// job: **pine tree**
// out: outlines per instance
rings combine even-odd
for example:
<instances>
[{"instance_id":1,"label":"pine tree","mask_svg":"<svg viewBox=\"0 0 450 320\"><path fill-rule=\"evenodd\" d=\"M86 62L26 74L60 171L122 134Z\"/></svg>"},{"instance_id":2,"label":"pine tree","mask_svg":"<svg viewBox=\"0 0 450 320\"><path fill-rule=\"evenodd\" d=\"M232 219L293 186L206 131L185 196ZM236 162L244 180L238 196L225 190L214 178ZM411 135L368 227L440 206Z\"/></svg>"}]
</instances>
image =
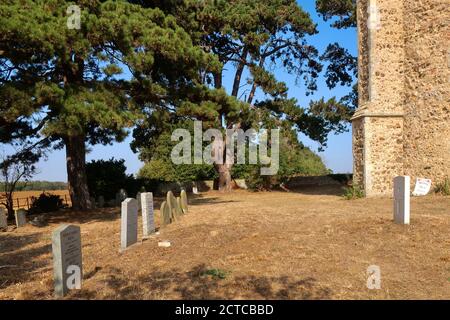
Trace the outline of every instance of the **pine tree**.
<instances>
[{"instance_id":1,"label":"pine tree","mask_svg":"<svg viewBox=\"0 0 450 320\"><path fill-rule=\"evenodd\" d=\"M240 111L213 103L214 113L200 112L197 104L183 107L183 115L189 115L195 118L197 114L215 116L215 122L222 128L238 128L245 129L271 117L275 117L278 121L267 121L279 126L282 119L325 146L329 132L334 130L340 132L346 129L345 121L349 120L355 106L350 103L355 101L349 97L344 101L334 99L314 101L308 107L301 107L296 100L287 98L287 86L276 79L273 70L281 68L297 77L298 83L305 86L307 95L317 90L316 80L326 64L325 76L330 89L338 85L351 85L356 71L356 59L336 43L330 45L323 54L308 42L308 37L317 34L316 26L310 17L295 0L231 0L199 1L191 0L162 2L155 0L143 1L135 0L142 6L161 9L177 18L178 23L188 31L195 44L201 46L206 52L214 54L224 67L210 75L205 73L202 78L205 85L212 86L218 90L224 90L224 68L234 71L233 83L228 91L231 96L247 105ZM150 121L142 123L135 133L135 148L147 148L149 139L141 139L146 135L157 134ZM217 164L216 168L219 173L219 189L230 190L232 164ZM346 1L337 2L335 6L326 6L326 1L318 1L318 8L327 18L342 12L335 9L348 5ZM258 89L267 98L262 101L255 101L255 95ZM250 73L249 79L243 79L245 69Z\"/></svg>"},{"instance_id":2,"label":"pine tree","mask_svg":"<svg viewBox=\"0 0 450 320\"><path fill-rule=\"evenodd\" d=\"M218 61L198 47L194 46L189 35L178 25L173 17L165 14L159 9L146 8L123 1L107 1L85 0L76 2L80 10L80 27L68 28L68 20L77 18L69 7L74 2L59 0L3 0L0 4L0 15L2 19L0 26L0 141L7 144L16 141L33 141L36 148L42 143L65 148L70 196L75 210L85 210L91 207L86 179L85 164L86 144L107 144L114 140L122 141L127 133L126 129L134 125L148 109L184 99L180 94L201 83L200 72L206 73L219 67Z\"/></svg>"}]
</instances>

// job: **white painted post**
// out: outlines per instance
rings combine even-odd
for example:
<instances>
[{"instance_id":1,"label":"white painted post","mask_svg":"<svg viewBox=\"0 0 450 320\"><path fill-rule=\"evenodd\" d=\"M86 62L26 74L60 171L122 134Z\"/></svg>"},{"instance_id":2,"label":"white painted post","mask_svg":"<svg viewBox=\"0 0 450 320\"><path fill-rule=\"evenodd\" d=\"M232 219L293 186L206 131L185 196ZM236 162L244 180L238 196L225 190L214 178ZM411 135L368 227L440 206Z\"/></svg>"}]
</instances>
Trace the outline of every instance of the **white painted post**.
<instances>
[{"instance_id":1,"label":"white painted post","mask_svg":"<svg viewBox=\"0 0 450 320\"><path fill-rule=\"evenodd\" d=\"M399 176L394 178L394 222L401 224L409 224L410 222L410 176Z\"/></svg>"}]
</instances>

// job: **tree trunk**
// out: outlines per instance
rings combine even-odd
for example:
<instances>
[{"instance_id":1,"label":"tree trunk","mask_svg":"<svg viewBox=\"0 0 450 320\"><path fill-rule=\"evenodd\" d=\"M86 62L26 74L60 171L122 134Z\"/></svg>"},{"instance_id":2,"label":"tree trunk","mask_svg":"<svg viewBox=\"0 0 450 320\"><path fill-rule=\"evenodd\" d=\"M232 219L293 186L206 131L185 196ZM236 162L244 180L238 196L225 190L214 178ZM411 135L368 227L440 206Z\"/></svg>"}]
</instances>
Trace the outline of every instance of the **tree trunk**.
<instances>
[{"instance_id":1,"label":"tree trunk","mask_svg":"<svg viewBox=\"0 0 450 320\"><path fill-rule=\"evenodd\" d=\"M6 209L7 207L7 219L9 220L13 220L15 219L15 215L13 199L13 193L11 192L7 194Z\"/></svg>"},{"instance_id":2,"label":"tree trunk","mask_svg":"<svg viewBox=\"0 0 450 320\"><path fill-rule=\"evenodd\" d=\"M233 83L233 86L231 95L237 98L239 90L241 81L242 74L245 67L247 55L248 55L248 51L247 48L244 48L242 55L241 61L238 65L236 71Z\"/></svg>"},{"instance_id":3,"label":"tree trunk","mask_svg":"<svg viewBox=\"0 0 450 320\"><path fill-rule=\"evenodd\" d=\"M217 171L219 175L219 180L218 187L220 191L231 191L232 187L232 181L231 172L232 164L216 164L215 166Z\"/></svg>"},{"instance_id":4,"label":"tree trunk","mask_svg":"<svg viewBox=\"0 0 450 320\"><path fill-rule=\"evenodd\" d=\"M69 192L72 204L72 209L82 211L91 209L92 205L90 199L87 183L87 179L85 167L85 155L86 151L85 142L85 137L80 135L80 136L67 137L64 139L66 147L66 156Z\"/></svg>"},{"instance_id":5,"label":"tree trunk","mask_svg":"<svg viewBox=\"0 0 450 320\"><path fill-rule=\"evenodd\" d=\"M255 94L256 90L257 87L255 82L253 82L251 90L248 98L247 103L251 105ZM264 66L265 58L266 57L261 57L259 63L259 67L263 68L262 67Z\"/></svg>"}]
</instances>

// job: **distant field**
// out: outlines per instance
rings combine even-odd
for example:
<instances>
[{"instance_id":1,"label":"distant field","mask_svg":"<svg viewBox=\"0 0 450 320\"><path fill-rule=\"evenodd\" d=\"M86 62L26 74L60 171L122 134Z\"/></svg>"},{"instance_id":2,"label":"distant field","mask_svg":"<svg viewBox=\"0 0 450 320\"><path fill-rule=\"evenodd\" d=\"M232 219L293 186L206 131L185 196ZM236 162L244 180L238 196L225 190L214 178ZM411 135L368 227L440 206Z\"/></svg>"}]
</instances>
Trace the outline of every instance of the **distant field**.
<instances>
[{"instance_id":1,"label":"distant field","mask_svg":"<svg viewBox=\"0 0 450 320\"><path fill-rule=\"evenodd\" d=\"M39 190L41 191L22 191L14 192L13 196L14 200L14 205L15 209L22 208L28 209L28 204L31 204L31 198L34 197L38 197L44 190ZM46 194L47 193L58 195L62 198L65 204L70 204L70 198L68 190L48 190L50 191L45 190Z\"/></svg>"}]
</instances>

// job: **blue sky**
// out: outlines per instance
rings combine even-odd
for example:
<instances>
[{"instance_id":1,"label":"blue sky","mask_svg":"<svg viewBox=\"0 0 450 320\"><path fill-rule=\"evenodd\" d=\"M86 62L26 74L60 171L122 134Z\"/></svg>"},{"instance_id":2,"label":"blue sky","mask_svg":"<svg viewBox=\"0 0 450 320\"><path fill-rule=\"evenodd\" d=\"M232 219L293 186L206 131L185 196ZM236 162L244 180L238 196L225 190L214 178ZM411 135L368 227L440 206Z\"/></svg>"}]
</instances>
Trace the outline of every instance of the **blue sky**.
<instances>
[{"instance_id":1,"label":"blue sky","mask_svg":"<svg viewBox=\"0 0 450 320\"><path fill-rule=\"evenodd\" d=\"M348 49L352 55L357 55L357 33L355 29L345 30L337 30L329 27L330 22L323 22L321 18L315 13L315 0L298 0L299 4L310 13L312 18L318 25L319 34L310 38L309 43L317 47L321 53L330 42L338 42L342 46ZM351 131L338 135L330 134L327 148L319 154L328 168L332 169L335 173L346 173L352 171ZM131 134L124 142L107 146L97 145L89 147L91 151L87 155L87 161L95 159L108 159L112 157L119 159L124 158L126 164L128 173L134 174L139 170L143 163L139 161L138 155L133 153L130 148ZM286 83L289 89L289 97L295 97L301 106L307 106L311 99L329 98L335 96L339 98L348 93L351 88L345 87L339 87L330 91L326 86L324 78L320 78L318 84L318 91L312 96L305 96L304 89L301 85L297 86L294 77L287 74L282 70L277 70L275 73L277 79ZM33 180L63 181L67 181L66 165L65 158L65 150L58 150L49 154L47 160L41 160L38 164L38 173ZM302 142L316 152L319 145L301 134L300 138ZM224 84L228 89L232 88L230 84L232 80L231 72L225 72Z\"/></svg>"}]
</instances>

